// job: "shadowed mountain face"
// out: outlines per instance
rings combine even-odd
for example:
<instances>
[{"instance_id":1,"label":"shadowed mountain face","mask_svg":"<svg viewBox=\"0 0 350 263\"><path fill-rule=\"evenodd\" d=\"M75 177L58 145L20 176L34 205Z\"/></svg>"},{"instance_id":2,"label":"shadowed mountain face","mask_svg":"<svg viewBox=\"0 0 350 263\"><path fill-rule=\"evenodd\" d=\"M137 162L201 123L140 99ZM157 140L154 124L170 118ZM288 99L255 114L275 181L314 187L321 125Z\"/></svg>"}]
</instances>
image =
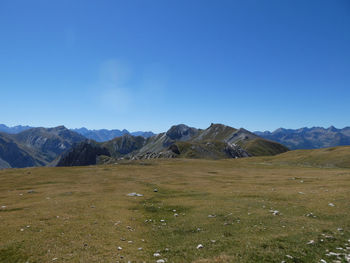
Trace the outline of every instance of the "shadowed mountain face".
<instances>
[{"instance_id":1,"label":"shadowed mountain face","mask_svg":"<svg viewBox=\"0 0 350 263\"><path fill-rule=\"evenodd\" d=\"M1 134L1 149L0 157L2 160L2 165L7 166L4 161L11 167L17 168L21 167L25 167L46 165L51 162L75 143L85 140L85 137L69 130L63 126L52 128L36 128L28 129L17 134Z\"/></svg>"},{"instance_id":2,"label":"shadowed mountain face","mask_svg":"<svg viewBox=\"0 0 350 263\"><path fill-rule=\"evenodd\" d=\"M297 130L289 129L285 129L281 128L276 130L273 132L255 132L255 134L267 139L275 141L281 143L285 145L291 149L313 149L339 146L350 145L350 126L342 129L337 129L332 126L327 129L320 127L307 128L295 129Z\"/></svg>"},{"instance_id":3,"label":"shadowed mountain face","mask_svg":"<svg viewBox=\"0 0 350 263\"><path fill-rule=\"evenodd\" d=\"M110 156L110 154L108 150L102 146L95 142L90 140L88 140L77 144L68 152L56 161L57 165L55 166L79 166L92 165L96 164L98 156L104 155L106 156Z\"/></svg>"},{"instance_id":4,"label":"shadowed mountain face","mask_svg":"<svg viewBox=\"0 0 350 263\"><path fill-rule=\"evenodd\" d=\"M92 161L86 164L95 164L97 160L103 160L103 162L113 162L118 158L135 159L172 158L178 157L181 158L201 158L212 159L235 158L264 155L273 155L287 151L289 149L278 143L264 139L244 129L235 129L231 127L219 124L212 124L209 128L202 130L181 124L172 126L168 131L148 138L131 136L127 134L109 141L103 143L93 142L94 147L92 155L96 153L94 158L88 159ZM79 147L74 147L68 152L59 157L63 160L58 162L62 165L67 166L75 165L83 162L70 157L80 158L78 152L81 150L87 151L92 143L88 141L80 143ZM85 164L85 155L91 155L85 154L83 158ZM105 152L106 148L108 152ZM103 155L104 157L99 159Z\"/></svg>"}]
</instances>

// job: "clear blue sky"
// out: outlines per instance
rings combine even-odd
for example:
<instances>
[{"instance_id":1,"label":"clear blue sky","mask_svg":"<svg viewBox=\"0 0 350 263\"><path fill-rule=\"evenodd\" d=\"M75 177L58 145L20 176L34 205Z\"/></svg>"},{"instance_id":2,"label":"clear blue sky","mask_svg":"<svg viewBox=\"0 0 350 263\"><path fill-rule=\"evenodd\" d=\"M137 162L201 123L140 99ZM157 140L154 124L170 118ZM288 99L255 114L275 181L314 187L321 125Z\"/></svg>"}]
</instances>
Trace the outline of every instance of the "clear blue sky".
<instances>
[{"instance_id":1,"label":"clear blue sky","mask_svg":"<svg viewBox=\"0 0 350 263\"><path fill-rule=\"evenodd\" d=\"M350 126L350 1L346 0L239 0L109 0L30 0L0 0L0 87L1 93L0 122L9 125L56 126L62 124L70 128L82 127L93 128L164 131L174 124L183 123L205 129L212 122L255 130L273 130L279 127L294 128L305 126Z\"/></svg>"}]
</instances>

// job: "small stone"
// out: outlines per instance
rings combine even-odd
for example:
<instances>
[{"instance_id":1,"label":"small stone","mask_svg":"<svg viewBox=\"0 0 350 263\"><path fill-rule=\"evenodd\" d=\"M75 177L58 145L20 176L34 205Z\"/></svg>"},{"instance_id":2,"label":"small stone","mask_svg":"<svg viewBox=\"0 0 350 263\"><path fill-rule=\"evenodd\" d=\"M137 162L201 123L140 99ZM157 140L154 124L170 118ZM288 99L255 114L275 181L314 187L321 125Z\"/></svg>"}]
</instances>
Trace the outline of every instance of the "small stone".
<instances>
[{"instance_id":1,"label":"small stone","mask_svg":"<svg viewBox=\"0 0 350 263\"><path fill-rule=\"evenodd\" d=\"M217 216L215 215L210 215L212 214L208 215L208 218L215 218Z\"/></svg>"},{"instance_id":2,"label":"small stone","mask_svg":"<svg viewBox=\"0 0 350 263\"><path fill-rule=\"evenodd\" d=\"M287 258L293 259L294 258L290 255L286 255Z\"/></svg>"},{"instance_id":3,"label":"small stone","mask_svg":"<svg viewBox=\"0 0 350 263\"><path fill-rule=\"evenodd\" d=\"M327 204L332 207L334 207L336 206L332 203Z\"/></svg>"},{"instance_id":4,"label":"small stone","mask_svg":"<svg viewBox=\"0 0 350 263\"><path fill-rule=\"evenodd\" d=\"M164 259L160 259L155 262L157 263L165 263L165 260Z\"/></svg>"},{"instance_id":5,"label":"small stone","mask_svg":"<svg viewBox=\"0 0 350 263\"><path fill-rule=\"evenodd\" d=\"M53 258L52 261L55 261L59 258Z\"/></svg>"},{"instance_id":6,"label":"small stone","mask_svg":"<svg viewBox=\"0 0 350 263\"><path fill-rule=\"evenodd\" d=\"M122 247L118 246L117 250L118 248L118 250L122 250Z\"/></svg>"},{"instance_id":7,"label":"small stone","mask_svg":"<svg viewBox=\"0 0 350 263\"><path fill-rule=\"evenodd\" d=\"M327 261L323 259L321 259L320 262L323 263L327 263Z\"/></svg>"},{"instance_id":8,"label":"small stone","mask_svg":"<svg viewBox=\"0 0 350 263\"><path fill-rule=\"evenodd\" d=\"M178 217L178 214L176 213L173 215L176 217Z\"/></svg>"},{"instance_id":9,"label":"small stone","mask_svg":"<svg viewBox=\"0 0 350 263\"><path fill-rule=\"evenodd\" d=\"M160 257L161 256L160 253L157 252L152 255L155 257Z\"/></svg>"},{"instance_id":10,"label":"small stone","mask_svg":"<svg viewBox=\"0 0 350 263\"><path fill-rule=\"evenodd\" d=\"M28 190L27 193L34 193L34 190Z\"/></svg>"},{"instance_id":11,"label":"small stone","mask_svg":"<svg viewBox=\"0 0 350 263\"><path fill-rule=\"evenodd\" d=\"M142 197L143 195L144 194L140 194L138 193L133 192L126 195L129 196Z\"/></svg>"},{"instance_id":12,"label":"small stone","mask_svg":"<svg viewBox=\"0 0 350 263\"><path fill-rule=\"evenodd\" d=\"M313 240L309 240L311 241L307 242L308 245L314 244L316 242Z\"/></svg>"},{"instance_id":13,"label":"small stone","mask_svg":"<svg viewBox=\"0 0 350 263\"><path fill-rule=\"evenodd\" d=\"M158 189L155 189L152 191L157 192L158 192Z\"/></svg>"},{"instance_id":14,"label":"small stone","mask_svg":"<svg viewBox=\"0 0 350 263\"><path fill-rule=\"evenodd\" d=\"M201 249L205 247L201 244L200 244L199 245L198 244L196 248L198 249Z\"/></svg>"},{"instance_id":15,"label":"small stone","mask_svg":"<svg viewBox=\"0 0 350 263\"><path fill-rule=\"evenodd\" d=\"M6 209L7 206L3 206L5 205L1 206L1 209Z\"/></svg>"},{"instance_id":16,"label":"small stone","mask_svg":"<svg viewBox=\"0 0 350 263\"><path fill-rule=\"evenodd\" d=\"M276 215L280 215L280 212L277 210L270 210L271 213L276 216Z\"/></svg>"},{"instance_id":17,"label":"small stone","mask_svg":"<svg viewBox=\"0 0 350 263\"><path fill-rule=\"evenodd\" d=\"M138 249L139 251L143 249L144 248L140 247Z\"/></svg>"}]
</instances>

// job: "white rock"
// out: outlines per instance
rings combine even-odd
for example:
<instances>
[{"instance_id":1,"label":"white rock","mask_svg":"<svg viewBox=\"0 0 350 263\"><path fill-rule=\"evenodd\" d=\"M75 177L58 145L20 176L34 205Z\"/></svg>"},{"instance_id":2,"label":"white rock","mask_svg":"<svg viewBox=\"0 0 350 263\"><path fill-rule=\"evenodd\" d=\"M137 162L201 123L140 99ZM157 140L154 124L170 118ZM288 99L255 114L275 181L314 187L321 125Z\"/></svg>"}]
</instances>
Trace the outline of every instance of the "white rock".
<instances>
[{"instance_id":1,"label":"white rock","mask_svg":"<svg viewBox=\"0 0 350 263\"><path fill-rule=\"evenodd\" d=\"M313 240L309 240L311 241L307 242L308 245L314 244L316 242Z\"/></svg>"},{"instance_id":2,"label":"white rock","mask_svg":"<svg viewBox=\"0 0 350 263\"><path fill-rule=\"evenodd\" d=\"M133 192L126 195L129 196L133 196L140 197L144 195L137 193Z\"/></svg>"},{"instance_id":3,"label":"white rock","mask_svg":"<svg viewBox=\"0 0 350 263\"><path fill-rule=\"evenodd\" d=\"M198 249L201 249L205 247L201 244L200 244L199 245L198 244L196 248Z\"/></svg>"},{"instance_id":4,"label":"white rock","mask_svg":"<svg viewBox=\"0 0 350 263\"><path fill-rule=\"evenodd\" d=\"M287 258L293 259L294 258L290 255L286 255Z\"/></svg>"},{"instance_id":5,"label":"white rock","mask_svg":"<svg viewBox=\"0 0 350 263\"><path fill-rule=\"evenodd\" d=\"M140 247L139 246L138 250L142 250L144 248Z\"/></svg>"},{"instance_id":6,"label":"white rock","mask_svg":"<svg viewBox=\"0 0 350 263\"><path fill-rule=\"evenodd\" d=\"M281 213L277 210L270 210L271 213L276 216L277 215L278 215Z\"/></svg>"},{"instance_id":7,"label":"white rock","mask_svg":"<svg viewBox=\"0 0 350 263\"><path fill-rule=\"evenodd\" d=\"M118 250L122 250L122 247L118 246L117 250L118 248Z\"/></svg>"},{"instance_id":8,"label":"white rock","mask_svg":"<svg viewBox=\"0 0 350 263\"><path fill-rule=\"evenodd\" d=\"M160 257L161 256L160 253L157 252L152 255L155 257Z\"/></svg>"},{"instance_id":9,"label":"white rock","mask_svg":"<svg viewBox=\"0 0 350 263\"><path fill-rule=\"evenodd\" d=\"M336 206L332 203L327 204L332 207Z\"/></svg>"},{"instance_id":10,"label":"white rock","mask_svg":"<svg viewBox=\"0 0 350 263\"><path fill-rule=\"evenodd\" d=\"M327 261L323 259L321 259L320 262L323 263L327 263Z\"/></svg>"},{"instance_id":11,"label":"white rock","mask_svg":"<svg viewBox=\"0 0 350 263\"><path fill-rule=\"evenodd\" d=\"M176 213L173 215L176 217L178 217L178 214Z\"/></svg>"},{"instance_id":12,"label":"white rock","mask_svg":"<svg viewBox=\"0 0 350 263\"><path fill-rule=\"evenodd\" d=\"M158 263L165 263L165 260L163 259L159 259L155 262Z\"/></svg>"}]
</instances>

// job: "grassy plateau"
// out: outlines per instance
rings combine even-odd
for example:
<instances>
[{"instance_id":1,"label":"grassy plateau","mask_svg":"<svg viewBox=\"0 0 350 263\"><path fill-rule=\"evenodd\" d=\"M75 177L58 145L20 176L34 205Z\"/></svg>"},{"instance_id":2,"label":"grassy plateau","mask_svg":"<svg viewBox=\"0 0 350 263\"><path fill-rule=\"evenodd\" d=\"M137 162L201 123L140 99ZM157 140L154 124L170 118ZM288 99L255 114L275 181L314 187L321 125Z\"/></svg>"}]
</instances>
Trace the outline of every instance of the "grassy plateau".
<instances>
[{"instance_id":1,"label":"grassy plateau","mask_svg":"<svg viewBox=\"0 0 350 263\"><path fill-rule=\"evenodd\" d=\"M7 169L0 171L0 263L24 262L236 262L324 262L347 262L347 256L350 252L350 169L339 167L325 167L313 166L312 160L305 160L304 152L295 151L272 157L257 157L214 161L182 159L139 161L121 163L110 165L80 167ZM138 193L144 196L128 196L129 193ZM317 155L317 163L325 156Z\"/></svg>"}]
</instances>

